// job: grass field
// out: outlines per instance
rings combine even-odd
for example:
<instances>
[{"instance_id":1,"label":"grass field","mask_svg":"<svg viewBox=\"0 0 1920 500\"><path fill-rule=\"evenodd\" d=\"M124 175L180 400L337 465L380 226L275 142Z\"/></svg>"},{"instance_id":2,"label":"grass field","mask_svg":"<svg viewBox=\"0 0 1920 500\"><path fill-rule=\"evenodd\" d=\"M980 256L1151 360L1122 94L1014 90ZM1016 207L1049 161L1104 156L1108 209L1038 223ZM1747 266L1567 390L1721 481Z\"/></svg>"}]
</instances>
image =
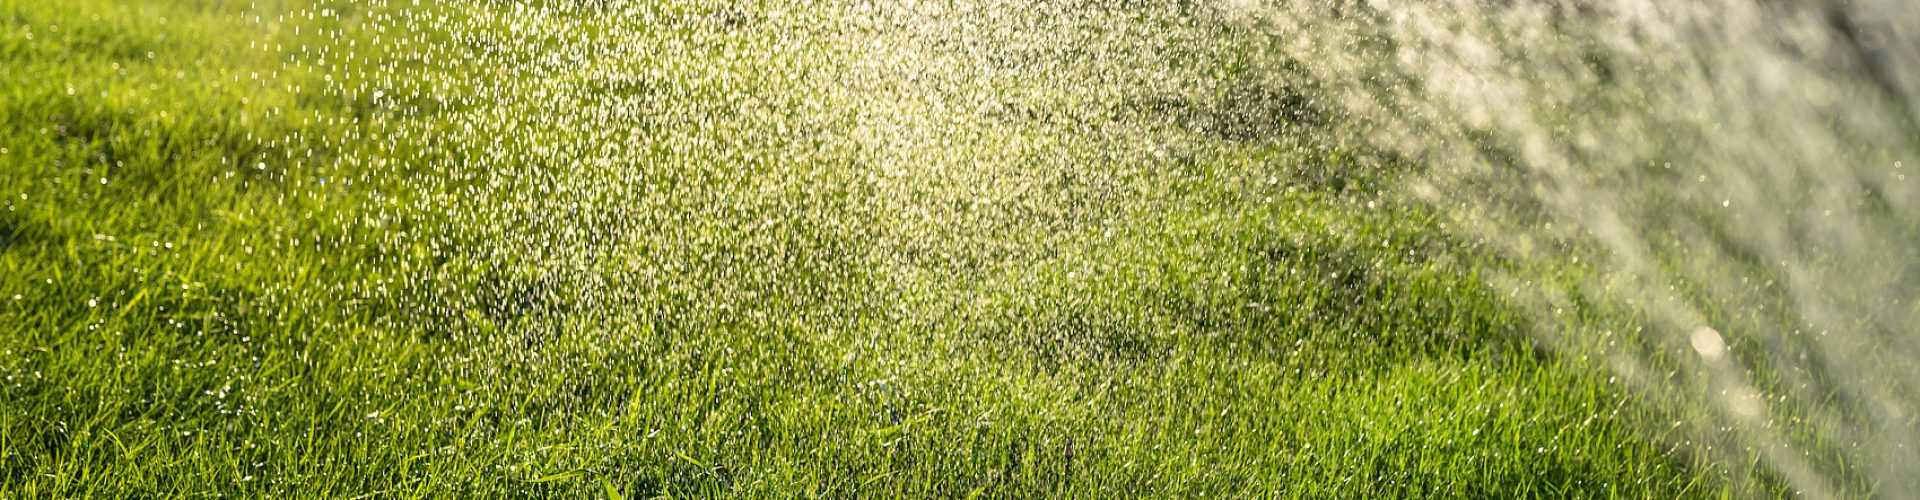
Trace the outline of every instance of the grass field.
<instances>
[{"instance_id":1,"label":"grass field","mask_svg":"<svg viewBox=\"0 0 1920 500\"><path fill-rule=\"evenodd\" d=\"M1320 89L1344 83L1316 57L1372 42L1360 31L1300 39L1238 24L1225 13L1189 5L1041 6L987 6L939 14L859 2L764 2L731 8L668 1L621 9L594 2L440 4L209 0L0 0L0 472L0 497L169 496L422 497L426 496L1103 497L1696 497L1758 494L1691 451L1665 407L1614 384L1604 364L1541 348L1528 333L1534 321L1484 273L1514 267L1391 186L1428 168L1364 146L1364 117L1344 116Z\"/></svg>"}]
</instances>

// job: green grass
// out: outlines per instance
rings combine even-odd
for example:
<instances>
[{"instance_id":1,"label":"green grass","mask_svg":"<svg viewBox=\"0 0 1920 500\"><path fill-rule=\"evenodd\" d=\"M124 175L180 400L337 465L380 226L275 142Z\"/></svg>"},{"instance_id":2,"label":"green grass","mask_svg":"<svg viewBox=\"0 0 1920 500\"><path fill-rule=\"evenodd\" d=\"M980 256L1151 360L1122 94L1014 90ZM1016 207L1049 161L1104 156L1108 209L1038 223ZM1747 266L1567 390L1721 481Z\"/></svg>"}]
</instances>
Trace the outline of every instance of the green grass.
<instances>
[{"instance_id":1,"label":"green grass","mask_svg":"<svg viewBox=\"0 0 1920 500\"><path fill-rule=\"evenodd\" d=\"M934 30L874 23L834 6L762 5L739 12L661 3L655 24L599 16L587 3L540 20L499 7L328 6L331 17L281 2L3 0L0 12L0 197L0 497L155 496L929 496L1050 497L1715 496L1734 486L1665 436L1637 426L1661 410L1612 386L1601 363L1553 356L1531 343L1528 319L1474 269L1489 262L1428 207L1397 198L1384 186L1417 167L1363 149L1344 119L1309 102L1315 85L1282 43L1177 8L1113 8L1088 17L1035 15L1002 32L963 16ZM457 47L487 47L492 55L448 63ZM1104 40L1110 52L1073 51ZM593 53L603 47L674 47ZM541 54L577 54L563 65Z\"/></svg>"}]
</instances>

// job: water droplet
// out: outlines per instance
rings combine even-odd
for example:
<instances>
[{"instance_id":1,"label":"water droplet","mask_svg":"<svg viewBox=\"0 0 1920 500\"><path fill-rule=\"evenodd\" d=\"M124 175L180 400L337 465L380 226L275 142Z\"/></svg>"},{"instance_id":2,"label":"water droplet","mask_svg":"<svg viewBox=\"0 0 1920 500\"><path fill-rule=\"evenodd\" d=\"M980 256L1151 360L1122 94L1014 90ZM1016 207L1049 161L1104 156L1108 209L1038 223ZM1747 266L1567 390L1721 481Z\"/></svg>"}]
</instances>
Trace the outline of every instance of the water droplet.
<instances>
[{"instance_id":1,"label":"water droplet","mask_svg":"<svg viewBox=\"0 0 1920 500\"><path fill-rule=\"evenodd\" d=\"M1719 361L1725 353L1727 347L1721 335L1711 327L1701 326L1693 331L1689 337L1692 347L1705 359L1709 361Z\"/></svg>"}]
</instances>

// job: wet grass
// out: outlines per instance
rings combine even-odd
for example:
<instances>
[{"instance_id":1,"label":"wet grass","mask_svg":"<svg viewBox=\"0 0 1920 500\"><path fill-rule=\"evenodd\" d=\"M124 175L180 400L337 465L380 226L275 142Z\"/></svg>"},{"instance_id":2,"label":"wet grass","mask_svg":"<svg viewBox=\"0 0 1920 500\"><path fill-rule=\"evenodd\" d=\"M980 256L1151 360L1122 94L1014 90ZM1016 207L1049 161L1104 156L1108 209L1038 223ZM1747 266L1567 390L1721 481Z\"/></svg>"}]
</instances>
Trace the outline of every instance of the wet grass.
<instances>
[{"instance_id":1,"label":"wet grass","mask_svg":"<svg viewBox=\"0 0 1920 500\"><path fill-rule=\"evenodd\" d=\"M1431 209L1385 193L1383 181L1418 168L1347 145L1340 119L1310 103L1312 84L1247 34L1218 31L1191 7L1115 6L1090 19L1039 16L1011 34L848 26L835 8L717 10L663 3L671 23L621 24L585 1L552 15L553 34L510 33L496 22L406 25L401 7L312 7L275 2L9 1L0 4L0 277L0 496L747 496L1070 497L1711 496L1728 486L1664 436L1635 430L1658 406L1620 392L1597 362L1555 357L1532 345L1523 316L1478 273L1474 241L1450 234ZM912 84L859 66L855 40L903 52L961 45L970 35L1006 50L936 50ZM570 64L522 57L579 46L567 34L694 47L652 58L588 53ZM1024 40L1039 33L1075 33L1170 49L1116 62L1056 49L1085 40ZM970 80L936 70L976 59L1012 69ZM462 9L427 3L444 21L510 13L502 4ZM474 48L472 64L409 59L460 45ZM1174 76L1115 76L1114 67L1158 65ZM623 76L568 74L569 65L624 67ZM1087 77L1076 87L1033 77ZM985 96L997 105L959 109Z\"/></svg>"}]
</instances>

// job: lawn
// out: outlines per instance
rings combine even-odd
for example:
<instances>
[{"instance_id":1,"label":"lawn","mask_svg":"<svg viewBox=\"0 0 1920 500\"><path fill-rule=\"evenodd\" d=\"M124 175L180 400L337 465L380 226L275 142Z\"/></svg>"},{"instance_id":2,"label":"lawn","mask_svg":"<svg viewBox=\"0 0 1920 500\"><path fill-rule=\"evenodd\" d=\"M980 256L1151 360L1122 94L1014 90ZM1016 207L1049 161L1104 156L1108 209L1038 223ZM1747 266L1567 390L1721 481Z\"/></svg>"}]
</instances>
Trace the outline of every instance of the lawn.
<instances>
[{"instance_id":1,"label":"lawn","mask_svg":"<svg viewBox=\"0 0 1920 500\"><path fill-rule=\"evenodd\" d=\"M868 2L760 2L727 8L693 2L347 2L283 0L0 0L0 419L0 497L688 497L1700 497L1757 493L1688 447L1667 406L1616 383L1605 364L1541 346L1532 317L1488 273L1519 268L1395 186L1430 167L1368 146L1366 118L1341 113L1327 57L1384 58L1364 31L1299 40L1194 4L946 5L947 10Z\"/></svg>"}]
</instances>

